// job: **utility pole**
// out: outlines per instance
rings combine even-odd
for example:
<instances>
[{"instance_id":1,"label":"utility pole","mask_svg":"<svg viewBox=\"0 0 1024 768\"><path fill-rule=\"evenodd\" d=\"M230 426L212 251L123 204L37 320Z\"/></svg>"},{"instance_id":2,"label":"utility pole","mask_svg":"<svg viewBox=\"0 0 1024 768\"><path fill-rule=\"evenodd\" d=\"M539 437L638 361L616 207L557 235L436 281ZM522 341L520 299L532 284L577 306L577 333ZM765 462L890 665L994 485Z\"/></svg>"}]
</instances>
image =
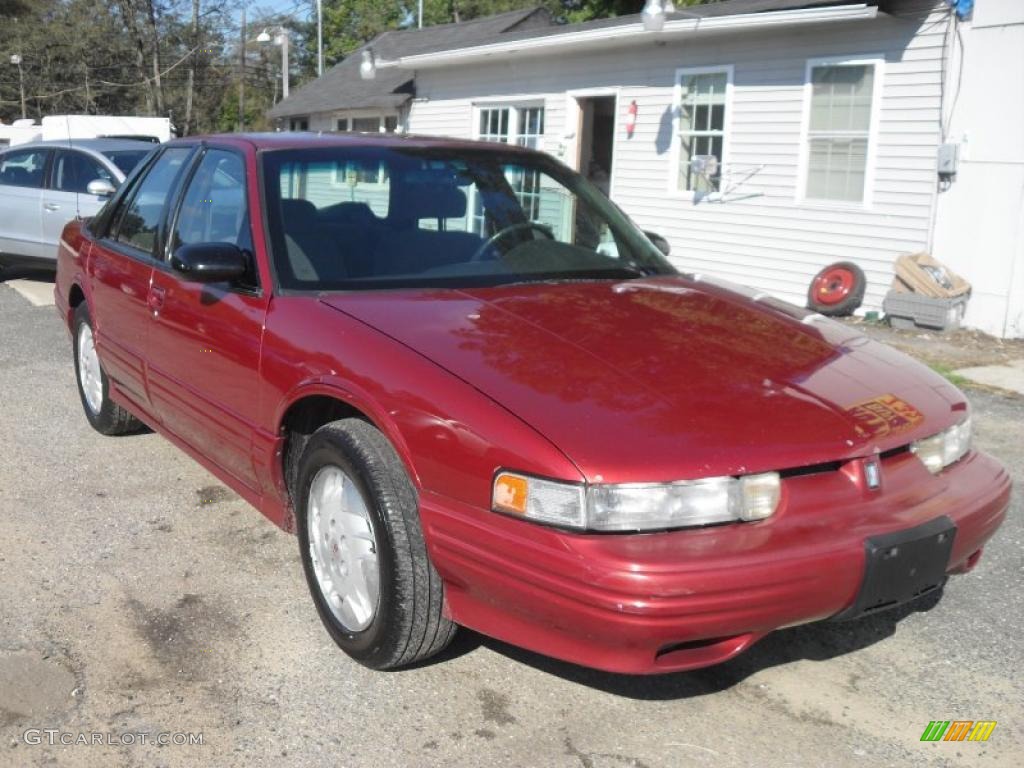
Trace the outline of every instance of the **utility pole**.
<instances>
[{"instance_id":1,"label":"utility pole","mask_svg":"<svg viewBox=\"0 0 1024 768\"><path fill-rule=\"evenodd\" d=\"M245 108L245 57L246 35L246 6L243 4L241 15L241 29L239 55L239 101L238 132L244 131L245 125L244 106Z\"/></svg>"},{"instance_id":2,"label":"utility pole","mask_svg":"<svg viewBox=\"0 0 1024 768\"><path fill-rule=\"evenodd\" d=\"M282 98L287 99L289 95L290 74L289 73L289 34L287 30L282 27L279 37L282 53Z\"/></svg>"},{"instance_id":3,"label":"utility pole","mask_svg":"<svg viewBox=\"0 0 1024 768\"><path fill-rule=\"evenodd\" d=\"M322 5L322 0L317 0L317 30L318 72L318 77L323 76L323 28Z\"/></svg>"},{"instance_id":4,"label":"utility pole","mask_svg":"<svg viewBox=\"0 0 1024 768\"><path fill-rule=\"evenodd\" d=\"M89 80L89 72L87 64L83 62L85 93L85 108L86 114L90 114L91 94Z\"/></svg>"},{"instance_id":5,"label":"utility pole","mask_svg":"<svg viewBox=\"0 0 1024 768\"><path fill-rule=\"evenodd\" d=\"M21 116L23 119L27 117L26 106L26 101L24 85L22 62L22 58L21 54L12 54L10 57L10 63L18 67L19 85L21 108Z\"/></svg>"},{"instance_id":6,"label":"utility pole","mask_svg":"<svg viewBox=\"0 0 1024 768\"><path fill-rule=\"evenodd\" d=\"M190 134L193 106L193 95L195 82L196 58L199 54L198 26L200 5L200 0L192 0L192 39L193 51L191 55L188 73L185 111L184 134Z\"/></svg>"}]
</instances>

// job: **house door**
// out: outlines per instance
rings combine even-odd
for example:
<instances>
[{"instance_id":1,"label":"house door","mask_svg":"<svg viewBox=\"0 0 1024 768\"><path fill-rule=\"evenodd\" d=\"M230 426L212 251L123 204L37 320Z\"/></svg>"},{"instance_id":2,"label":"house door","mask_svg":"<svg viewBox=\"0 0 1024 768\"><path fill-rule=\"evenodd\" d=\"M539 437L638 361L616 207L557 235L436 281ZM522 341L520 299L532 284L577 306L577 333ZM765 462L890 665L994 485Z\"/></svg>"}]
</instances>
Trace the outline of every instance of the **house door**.
<instances>
[{"instance_id":1,"label":"house door","mask_svg":"<svg viewBox=\"0 0 1024 768\"><path fill-rule=\"evenodd\" d=\"M576 167L579 171L603 191L609 195L613 163L616 104L616 97L613 95L579 97L575 98L579 107Z\"/></svg>"}]
</instances>

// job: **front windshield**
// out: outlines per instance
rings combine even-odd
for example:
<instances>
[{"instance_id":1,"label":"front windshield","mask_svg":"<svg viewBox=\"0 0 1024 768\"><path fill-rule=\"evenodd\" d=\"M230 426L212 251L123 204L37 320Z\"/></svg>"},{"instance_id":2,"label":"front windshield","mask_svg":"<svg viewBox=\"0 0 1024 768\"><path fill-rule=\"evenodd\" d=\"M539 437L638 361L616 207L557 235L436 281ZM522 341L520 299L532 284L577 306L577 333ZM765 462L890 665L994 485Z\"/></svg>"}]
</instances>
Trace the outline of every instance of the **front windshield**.
<instances>
[{"instance_id":1,"label":"front windshield","mask_svg":"<svg viewBox=\"0 0 1024 768\"><path fill-rule=\"evenodd\" d=\"M142 159L148 155L150 150L112 150L103 152L104 155L113 162L126 178L134 168Z\"/></svg>"},{"instance_id":2,"label":"front windshield","mask_svg":"<svg viewBox=\"0 0 1024 768\"><path fill-rule=\"evenodd\" d=\"M335 146L326 148L268 151L263 154L263 173L275 270L282 289L343 290L413 287L465 287L530 281L616 279L676 273L658 250L597 188L544 155L509 151Z\"/></svg>"}]
</instances>

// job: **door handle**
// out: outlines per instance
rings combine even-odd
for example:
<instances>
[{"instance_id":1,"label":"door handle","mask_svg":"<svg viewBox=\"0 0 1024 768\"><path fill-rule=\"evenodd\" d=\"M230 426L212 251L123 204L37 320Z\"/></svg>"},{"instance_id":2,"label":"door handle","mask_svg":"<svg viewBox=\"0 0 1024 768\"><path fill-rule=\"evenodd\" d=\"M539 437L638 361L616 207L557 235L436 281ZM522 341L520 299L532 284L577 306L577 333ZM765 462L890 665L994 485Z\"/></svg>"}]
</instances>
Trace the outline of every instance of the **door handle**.
<instances>
[{"instance_id":1,"label":"door handle","mask_svg":"<svg viewBox=\"0 0 1024 768\"><path fill-rule=\"evenodd\" d=\"M154 286L151 287L147 297L147 302L148 306L155 316L163 307L166 293L165 289Z\"/></svg>"},{"instance_id":2,"label":"door handle","mask_svg":"<svg viewBox=\"0 0 1024 768\"><path fill-rule=\"evenodd\" d=\"M53 212L60 210L60 205L55 203L45 203L44 206L45 210Z\"/></svg>"}]
</instances>

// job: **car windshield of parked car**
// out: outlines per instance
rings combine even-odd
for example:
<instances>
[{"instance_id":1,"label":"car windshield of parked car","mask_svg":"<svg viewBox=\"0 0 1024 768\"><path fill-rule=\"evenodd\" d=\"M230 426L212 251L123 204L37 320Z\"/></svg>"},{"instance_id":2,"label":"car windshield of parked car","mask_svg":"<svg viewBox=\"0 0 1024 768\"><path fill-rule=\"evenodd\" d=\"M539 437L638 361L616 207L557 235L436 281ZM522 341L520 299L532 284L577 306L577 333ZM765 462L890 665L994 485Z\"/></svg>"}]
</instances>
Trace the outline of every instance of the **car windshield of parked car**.
<instances>
[{"instance_id":1,"label":"car windshield of parked car","mask_svg":"<svg viewBox=\"0 0 1024 768\"><path fill-rule=\"evenodd\" d=\"M120 170L123 176L127 177L130 173L141 160L149 154L149 150L112 150L101 153L105 156Z\"/></svg>"},{"instance_id":2,"label":"car windshield of parked car","mask_svg":"<svg viewBox=\"0 0 1024 768\"><path fill-rule=\"evenodd\" d=\"M336 147L264 152L263 173L275 270L281 288L318 291L410 287L465 287L530 281L624 279L676 272L645 235L593 185L544 155L521 152L436 148Z\"/></svg>"}]
</instances>

